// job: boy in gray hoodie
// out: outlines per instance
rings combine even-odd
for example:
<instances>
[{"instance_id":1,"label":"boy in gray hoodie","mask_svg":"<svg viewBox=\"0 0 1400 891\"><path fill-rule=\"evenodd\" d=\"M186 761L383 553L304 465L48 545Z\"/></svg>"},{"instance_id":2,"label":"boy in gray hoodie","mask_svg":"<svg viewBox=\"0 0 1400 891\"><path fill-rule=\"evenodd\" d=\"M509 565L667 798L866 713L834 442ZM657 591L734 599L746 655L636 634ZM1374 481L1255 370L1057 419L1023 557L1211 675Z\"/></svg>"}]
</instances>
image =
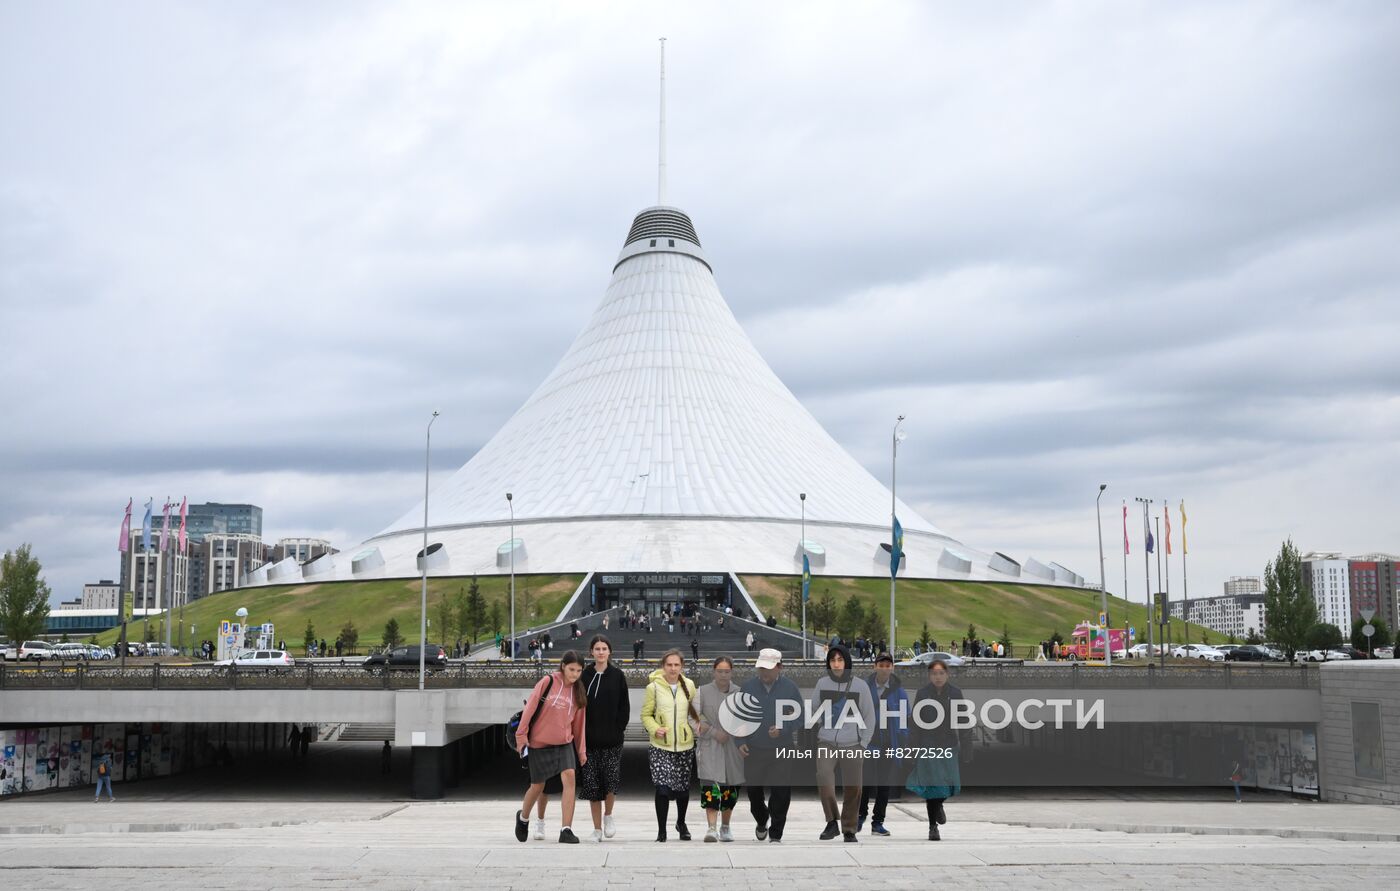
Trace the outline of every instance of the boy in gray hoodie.
<instances>
[{"instance_id":1,"label":"boy in gray hoodie","mask_svg":"<svg viewBox=\"0 0 1400 891\"><path fill-rule=\"evenodd\" d=\"M848 648L841 644L834 644L827 650L827 674L817 681L809 701L810 714L818 715L823 703L829 703L829 713L823 713L818 725L815 765L818 788L827 824L819 838L827 840L842 834L845 842L857 842L858 811L862 793L863 757L875 730L876 713L869 686L855 674ZM835 792L836 775L839 766L844 796L839 808Z\"/></svg>"}]
</instances>

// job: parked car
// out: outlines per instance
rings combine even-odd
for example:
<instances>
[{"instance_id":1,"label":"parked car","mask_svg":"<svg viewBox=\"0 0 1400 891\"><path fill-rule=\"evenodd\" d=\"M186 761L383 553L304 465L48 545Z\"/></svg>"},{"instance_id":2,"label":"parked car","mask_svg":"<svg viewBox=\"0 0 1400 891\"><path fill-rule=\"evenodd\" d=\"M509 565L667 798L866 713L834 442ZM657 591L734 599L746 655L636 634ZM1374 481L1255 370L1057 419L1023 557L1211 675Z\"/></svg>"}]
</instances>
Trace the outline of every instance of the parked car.
<instances>
[{"instance_id":1,"label":"parked car","mask_svg":"<svg viewBox=\"0 0 1400 891\"><path fill-rule=\"evenodd\" d=\"M1394 647L1380 647L1373 650L1373 656L1378 659L1394 659Z\"/></svg>"},{"instance_id":2,"label":"parked car","mask_svg":"<svg viewBox=\"0 0 1400 891\"><path fill-rule=\"evenodd\" d=\"M1338 649L1331 649L1324 651L1316 649L1300 652L1299 657L1302 661L1320 662L1329 661L1346 661L1351 659L1351 656L1347 653Z\"/></svg>"},{"instance_id":3,"label":"parked car","mask_svg":"<svg viewBox=\"0 0 1400 891\"><path fill-rule=\"evenodd\" d=\"M1165 649L1165 645L1159 644L1152 645L1145 643L1139 643L1131 647L1127 652L1128 658L1147 658L1161 655Z\"/></svg>"},{"instance_id":4,"label":"parked car","mask_svg":"<svg viewBox=\"0 0 1400 891\"><path fill-rule=\"evenodd\" d=\"M1174 649L1171 654L1175 658L1192 658L1215 662L1223 662L1225 658L1224 654L1212 647L1206 645L1192 644L1185 644Z\"/></svg>"},{"instance_id":5,"label":"parked car","mask_svg":"<svg viewBox=\"0 0 1400 891\"><path fill-rule=\"evenodd\" d=\"M63 661L86 661L89 657L89 653L85 644L71 643L60 643L52 647L56 658Z\"/></svg>"},{"instance_id":6,"label":"parked car","mask_svg":"<svg viewBox=\"0 0 1400 891\"><path fill-rule=\"evenodd\" d=\"M114 658L113 651L109 648L99 647L93 644L84 644L88 654L88 659L98 661L106 661Z\"/></svg>"},{"instance_id":7,"label":"parked car","mask_svg":"<svg viewBox=\"0 0 1400 891\"><path fill-rule=\"evenodd\" d=\"M1272 661L1270 655L1262 647L1251 645L1240 645L1234 647L1225 653L1225 661L1236 661L1259 662Z\"/></svg>"},{"instance_id":8,"label":"parked car","mask_svg":"<svg viewBox=\"0 0 1400 891\"><path fill-rule=\"evenodd\" d=\"M966 660L959 656L950 653L939 651L931 651L918 654L909 659L900 661L895 664L901 667L927 667L928 664L936 659L941 659L950 667L959 667L966 664Z\"/></svg>"},{"instance_id":9,"label":"parked car","mask_svg":"<svg viewBox=\"0 0 1400 891\"><path fill-rule=\"evenodd\" d=\"M18 661L45 661L59 658L51 644L43 641L24 641L18 649L17 657Z\"/></svg>"},{"instance_id":10,"label":"parked car","mask_svg":"<svg viewBox=\"0 0 1400 891\"><path fill-rule=\"evenodd\" d=\"M417 669L419 665L419 645L399 646L389 651L370 655L363 661L363 667L368 670L394 669ZM441 670L448 666L448 655L442 646L429 643L427 647L424 663L426 669Z\"/></svg>"},{"instance_id":11,"label":"parked car","mask_svg":"<svg viewBox=\"0 0 1400 891\"><path fill-rule=\"evenodd\" d=\"M1243 645L1235 644L1224 644L1222 645L1213 645L1213 648L1220 652L1228 658L1228 654Z\"/></svg>"},{"instance_id":12,"label":"parked car","mask_svg":"<svg viewBox=\"0 0 1400 891\"><path fill-rule=\"evenodd\" d=\"M246 650L239 653L232 659L219 661L213 664L217 666L228 666L237 669L291 669L296 663L290 653L280 650Z\"/></svg>"}]
</instances>

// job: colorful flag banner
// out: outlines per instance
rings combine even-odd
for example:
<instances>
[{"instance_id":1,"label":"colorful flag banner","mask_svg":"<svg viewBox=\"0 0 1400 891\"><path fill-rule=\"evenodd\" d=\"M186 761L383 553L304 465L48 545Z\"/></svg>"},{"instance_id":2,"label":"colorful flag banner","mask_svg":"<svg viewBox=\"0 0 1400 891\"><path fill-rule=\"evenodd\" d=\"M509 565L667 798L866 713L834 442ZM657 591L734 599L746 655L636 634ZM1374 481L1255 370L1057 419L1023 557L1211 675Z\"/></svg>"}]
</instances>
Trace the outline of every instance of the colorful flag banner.
<instances>
[{"instance_id":1,"label":"colorful flag banner","mask_svg":"<svg viewBox=\"0 0 1400 891\"><path fill-rule=\"evenodd\" d=\"M1128 509L1124 500L1122 509L1123 523L1123 551L1124 555L1130 554L1128 529L1127 527Z\"/></svg>"},{"instance_id":2,"label":"colorful flag banner","mask_svg":"<svg viewBox=\"0 0 1400 891\"><path fill-rule=\"evenodd\" d=\"M808 556L804 547L803 560L802 583L802 601L805 602L809 600L811 577L810 565Z\"/></svg>"},{"instance_id":3,"label":"colorful flag banner","mask_svg":"<svg viewBox=\"0 0 1400 891\"><path fill-rule=\"evenodd\" d=\"M119 552L126 553L129 549L129 543L133 501L134 499L129 498L121 526L119 545Z\"/></svg>"},{"instance_id":4,"label":"colorful flag banner","mask_svg":"<svg viewBox=\"0 0 1400 891\"><path fill-rule=\"evenodd\" d=\"M1169 557L1172 553L1170 515L1169 506L1164 503L1164 521L1166 530L1165 539L1165 552Z\"/></svg>"},{"instance_id":5,"label":"colorful flag banner","mask_svg":"<svg viewBox=\"0 0 1400 891\"><path fill-rule=\"evenodd\" d=\"M181 553L185 552L187 540L186 529L187 507L187 497L183 497L180 509L180 523L178 535L178 545Z\"/></svg>"},{"instance_id":6,"label":"colorful flag banner","mask_svg":"<svg viewBox=\"0 0 1400 891\"><path fill-rule=\"evenodd\" d=\"M900 564L903 551L903 533L902 528L896 516L893 521L892 536L891 559L891 573L892 577L896 576Z\"/></svg>"},{"instance_id":7,"label":"colorful flag banner","mask_svg":"<svg viewBox=\"0 0 1400 891\"><path fill-rule=\"evenodd\" d=\"M170 524L171 503L168 498L164 505L163 515L163 523L159 540L159 550L163 553L166 549L169 536Z\"/></svg>"},{"instance_id":8,"label":"colorful flag banner","mask_svg":"<svg viewBox=\"0 0 1400 891\"><path fill-rule=\"evenodd\" d=\"M1180 502L1181 524L1181 542L1182 554L1185 555L1188 553L1187 546L1186 525L1187 521L1187 517L1184 506L1184 500Z\"/></svg>"},{"instance_id":9,"label":"colorful flag banner","mask_svg":"<svg viewBox=\"0 0 1400 891\"><path fill-rule=\"evenodd\" d=\"M153 498L147 500L142 528L142 547L143 551L149 551L152 527Z\"/></svg>"},{"instance_id":10,"label":"colorful flag banner","mask_svg":"<svg viewBox=\"0 0 1400 891\"><path fill-rule=\"evenodd\" d=\"M1154 538L1152 534L1150 518L1145 515L1145 550L1148 555L1154 553Z\"/></svg>"}]
</instances>

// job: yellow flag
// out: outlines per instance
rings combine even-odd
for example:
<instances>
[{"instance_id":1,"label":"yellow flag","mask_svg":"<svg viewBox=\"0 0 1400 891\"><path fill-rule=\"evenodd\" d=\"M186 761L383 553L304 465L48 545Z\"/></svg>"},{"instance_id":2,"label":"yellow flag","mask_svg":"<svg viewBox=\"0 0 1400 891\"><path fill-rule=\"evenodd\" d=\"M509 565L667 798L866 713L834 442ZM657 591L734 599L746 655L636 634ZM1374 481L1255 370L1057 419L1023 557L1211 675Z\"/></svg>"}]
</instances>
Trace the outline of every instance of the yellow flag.
<instances>
[{"instance_id":1,"label":"yellow flag","mask_svg":"<svg viewBox=\"0 0 1400 891\"><path fill-rule=\"evenodd\" d=\"M1181 522L1181 544L1183 556L1187 553L1187 538L1186 531L1187 517L1184 506L1184 500L1180 502Z\"/></svg>"}]
</instances>

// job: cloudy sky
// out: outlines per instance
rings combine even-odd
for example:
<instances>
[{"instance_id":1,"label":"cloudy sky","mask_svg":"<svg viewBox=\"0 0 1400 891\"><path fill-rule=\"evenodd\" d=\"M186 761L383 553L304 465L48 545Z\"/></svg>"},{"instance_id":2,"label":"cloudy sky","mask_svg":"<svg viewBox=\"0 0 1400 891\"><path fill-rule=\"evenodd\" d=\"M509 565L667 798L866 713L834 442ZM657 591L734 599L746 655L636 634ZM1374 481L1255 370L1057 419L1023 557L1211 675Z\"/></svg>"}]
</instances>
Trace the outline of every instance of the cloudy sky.
<instances>
[{"instance_id":1,"label":"cloudy sky","mask_svg":"<svg viewBox=\"0 0 1400 891\"><path fill-rule=\"evenodd\" d=\"M668 36L670 200L691 213L728 301L770 364L841 443L883 480L893 417L908 415L899 490L933 522L975 546L1056 560L1097 578L1094 497L1102 481L1109 588L1122 591L1120 499L1187 500L1192 594L1218 593L1226 576L1258 573L1286 535L1304 548L1400 552L1400 53L1400 5L1392 3L677 4L37 3L0 2L0 362L7 404L0 427L0 548L32 542L58 597L117 571L116 533L128 497L254 502L265 507L265 538L315 534L346 548L385 527L420 497L423 424L436 407L435 470L463 464L541 381L599 301L633 213L655 202L657 36ZM1141 562L1132 563L1131 593L1142 598Z\"/></svg>"}]
</instances>

